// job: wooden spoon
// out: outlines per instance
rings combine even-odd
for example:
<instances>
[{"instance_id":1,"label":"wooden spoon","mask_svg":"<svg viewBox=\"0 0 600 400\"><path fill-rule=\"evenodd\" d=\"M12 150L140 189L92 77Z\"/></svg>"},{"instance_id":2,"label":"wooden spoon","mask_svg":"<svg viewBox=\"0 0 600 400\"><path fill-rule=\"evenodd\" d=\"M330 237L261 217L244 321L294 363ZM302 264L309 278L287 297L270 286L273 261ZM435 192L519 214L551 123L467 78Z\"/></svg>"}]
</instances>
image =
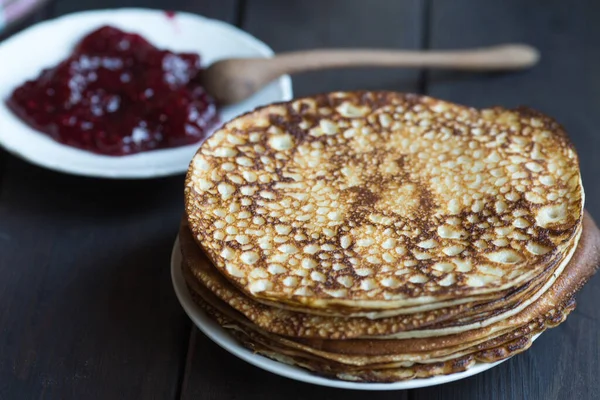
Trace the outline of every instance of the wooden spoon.
<instances>
[{"instance_id":1,"label":"wooden spoon","mask_svg":"<svg viewBox=\"0 0 600 400\"><path fill-rule=\"evenodd\" d=\"M436 68L477 71L504 70L515 70L527 68L536 64L539 59L539 52L531 46L518 44L504 45L466 50L421 51L389 50L353 50L331 49L302 51L283 53L271 58L245 58L225 59L214 63L205 70L201 78L203 84L209 93L222 105L232 104L244 100L281 75L321 69L356 67L363 66L387 67Z\"/></svg>"}]
</instances>

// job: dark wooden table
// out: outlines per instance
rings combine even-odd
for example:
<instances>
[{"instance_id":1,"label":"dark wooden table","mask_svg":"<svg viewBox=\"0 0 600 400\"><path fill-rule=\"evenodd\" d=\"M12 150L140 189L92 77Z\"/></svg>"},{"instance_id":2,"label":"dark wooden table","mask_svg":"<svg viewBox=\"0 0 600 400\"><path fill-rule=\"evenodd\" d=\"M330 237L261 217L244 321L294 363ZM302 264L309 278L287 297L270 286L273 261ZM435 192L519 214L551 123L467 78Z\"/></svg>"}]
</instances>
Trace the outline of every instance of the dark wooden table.
<instances>
[{"instance_id":1,"label":"dark wooden table","mask_svg":"<svg viewBox=\"0 0 600 400\"><path fill-rule=\"evenodd\" d=\"M149 181L112 181L81 178L45 171L0 151L0 399L329 399L337 396L352 399L575 399L600 399L600 277L594 278L578 296L579 306L565 324L542 335L530 350L481 375L443 386L401 392L363 393L316 387L282 378L251 366L226 353L194 329L175 298L169 276L169 257L182 209L183 176ZM417 70L391 71L362 70L312 73L293 78L296 95L343 89L386 89L424 93L472 106L528 105L556 117L570 133L580 153L588 209L600 219L600 2L594 0L573 2L520 0L214 0L58 0L36 18L40 19L85 9L125 6L164 8L193 12L235 24L255 35L278 51L326 46L355 46L417 49L464 47L523 41L537 46L542 51L542 63L531 71L507 74L431 73Z\"/></svg>"}]
</instances>

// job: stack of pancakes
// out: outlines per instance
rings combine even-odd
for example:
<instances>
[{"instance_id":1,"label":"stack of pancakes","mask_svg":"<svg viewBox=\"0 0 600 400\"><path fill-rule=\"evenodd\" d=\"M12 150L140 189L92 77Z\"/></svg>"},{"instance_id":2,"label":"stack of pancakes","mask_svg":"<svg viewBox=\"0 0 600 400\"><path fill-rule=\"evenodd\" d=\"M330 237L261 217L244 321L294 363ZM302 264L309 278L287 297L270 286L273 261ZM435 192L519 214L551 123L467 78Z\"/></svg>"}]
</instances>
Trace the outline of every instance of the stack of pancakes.
<instances>
[{"instance_id":1,"label":"stack of pancakes","mask_svg":"<svg viewBox=\"0 0 600 400\"><path fill-rule=\"evenodd\" d=\"M186 209L180 232L184 277L197 303L246 347L264 356L343 380L387 382L463 371L478 362L494 362L524 351L539 333L562 322L575 305L573 296L594 272L598 263L599 231L583 209L584 197L576 152L562 128L550 118L527 109L508 110L500 108L477 110L427 97L388 92L329 93L264 107L230 121L201 146L190 166L185 187Z\"/></svg>"}]
</instances>

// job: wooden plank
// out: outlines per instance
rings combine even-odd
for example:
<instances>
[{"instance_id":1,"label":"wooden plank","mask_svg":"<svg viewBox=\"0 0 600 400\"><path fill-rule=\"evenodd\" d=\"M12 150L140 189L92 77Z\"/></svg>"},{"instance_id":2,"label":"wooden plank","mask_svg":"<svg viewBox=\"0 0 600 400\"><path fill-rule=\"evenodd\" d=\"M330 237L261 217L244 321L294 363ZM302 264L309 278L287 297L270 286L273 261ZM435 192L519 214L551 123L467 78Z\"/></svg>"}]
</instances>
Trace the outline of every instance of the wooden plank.
<instances>
[{"instance_id":1,"label":"wooden plank","mask_svg":"<svg viewBox=\"0 0 600 400\"><path fill-rule=\"evenodd\" d=\"M569 3L554 1L454 1L434 0L431 9L431 48L469 47L509 42L525 42L537 46L542 52L542 63L530 71L517 73L480 75L449 73L433 73L427 85L430 95L474 106L502 105L506 106L527 105L552 115L563 124L573 139L579 152L586 191L586 206L596 218L600 218L600 160L596 153L600 146L600 136L597 131L600 120L600 78L596 72L600 69L600 55L596 49L600 39L600 30L595 17L600 11L600 4L594 0ZM600 277L596 276L578 296L578 307L564 324L543 334L528 351L481 375L448 385L412 391L415 399L567 399L600 399L600 310L597 306L600 301Z\"/></svg>"},{"instance_id":2,"label":"wooden plank","mask_svg":"<svg viewBox=\"0 0 600 400\"><path fill-rule=\"evenodd\" d=\"M183 208L183 176L145 181L120 181L89 179L46 171L2 153L6 160L0 198L0 399L58 398L63 399L173 399L178 397L188 345L191 324L176 300L170 281L169 258ZM174 9L185 9L213 17L229 19L235 16L236 1L197 2L177 0L167 4ZM72 0L61 0L56 9L61 13L100 5ZM130 2L102 2L104 6L135 5Z\"/></svg>"},{"instance_id":3,"label":"wooden plank","mask_svg":"<svg viewBox=\"0 0 600 400\"><path fill-rule=\"evenodd\" d=\"M234 22L237 16L238 0L214 0L208 1L186 0L164 1L166 0L88 0L84 1L68 0L57 0L56 9L57 15L81 11L100 9L123 8L150 8L190 12L230 22Z\"/></svg>"},{"instance_id":4,"label":"wooden plank","mask_svg":"<svg viewBox=\"0 0 600 400\"><path fill-rule=\"evenodd\" d=\"M0 399L35 398L43 395L58 398L124 398L174 398L185 353L189 324L175 298L170 282L168 261L181 210L182 177L157 181L119 182L78 178L42 170L11 158L8 163L0 203L0 277L0 297L4 306L0 312Z\"/></svg>"},{"instance_id":5,"label":"wooden plank","mask_svg":"<svg viewBox=\"0 0 600 400\"><path fill-rule=\"evenodd\" d=\"M375 0L332 0L321 2L296 0L290 1L268 0L253 0L248 3L243 28L269 45L277 52L324 47L365 47L370 48L415 49L421 46L422 1L416 0L403 1ZM335 90L395 90L413 92L417 91L419 72L414 70L361 69L311 72L295 76L293 80L295 95L300 96Z\"/></svg>"},{"instance_id":6,"label":"wooden plank","mask_svg":"<svg viewBox=\"0 0 600 400\"><path fill-rule=\"evenodd\" d=\"M395 2L383 0L365 2L358 0L332 0L325 2L294 0L290 1L266 0L252 0L247 3L242 27L278 51L324 47L341 47L360 46L369 47L420 48L422 5L420 1ZM342 396L347 399L364 399L364 393L325 388L289 380L261 370L238 359L218 347L198 331L194 329L182 390L182 399L225 399L232 398L255 399L329 399ZM364 70L319 72L294 77L295 94L299 96L332 90L373 89L384 89L414 91L418 89L418 71L377 71ZM406 399L407 392L377 393L380 399Z\"/></svg>"}]
</instances>

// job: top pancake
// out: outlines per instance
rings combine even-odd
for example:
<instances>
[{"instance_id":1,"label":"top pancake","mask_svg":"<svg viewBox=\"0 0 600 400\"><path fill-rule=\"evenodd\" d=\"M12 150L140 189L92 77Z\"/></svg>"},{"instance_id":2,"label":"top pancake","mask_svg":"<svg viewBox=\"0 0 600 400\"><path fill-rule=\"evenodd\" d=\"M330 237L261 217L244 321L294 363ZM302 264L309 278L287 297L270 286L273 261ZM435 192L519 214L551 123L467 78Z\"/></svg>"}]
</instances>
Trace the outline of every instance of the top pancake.
<instances>
[{"instance_id":1,"label":"top pancake","mask_svg":"<svg viewBox=\"0 0 600 400\"><path fill-rule=\"evenodd\" d=\"M497 292L516 286L534 278L569 248L582 221L583 194L576 152L558 123L539 113L524 109L508 110L500 108L477 110L427 97L387 92L353 92L327 94L264 107L229 122L202 145L191 163L186 182L186 211L192 233L216 267L231 281L252 298L310 307L395 308Z\"/></svg>"}]
</instances>

